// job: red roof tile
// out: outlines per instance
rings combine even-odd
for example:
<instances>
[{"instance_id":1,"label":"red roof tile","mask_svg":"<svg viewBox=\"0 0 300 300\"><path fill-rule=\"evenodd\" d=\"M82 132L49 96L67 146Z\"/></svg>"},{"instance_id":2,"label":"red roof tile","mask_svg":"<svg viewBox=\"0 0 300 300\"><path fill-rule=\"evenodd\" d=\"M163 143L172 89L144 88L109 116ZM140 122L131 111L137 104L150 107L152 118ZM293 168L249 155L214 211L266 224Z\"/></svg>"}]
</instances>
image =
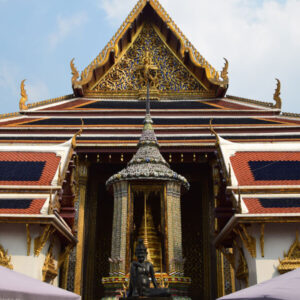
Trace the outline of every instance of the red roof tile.
<instances>
[{"instance_id":1,"label":"red roof tile","mask_svg":"<svg viewBox=\"0 0 300 300\"><path fill-rule=\"evenodd\" d=\"M53 179L59 165L60 159L61 158L54 153L34 152L0 152L0 161L19 162L46 162L39 180L37 181L0 181L0 185L50 185ZM27 171L30 172L30 170Z\"/></svg>"},{"instance_id":2,"label":"red roof tile","mask_svg":"<svg viewBox=\"0 0 300 300\"><path fill-rule=\"evenodd\" d=\"M267 213L300 213L300 207L269 207L267 208L262 206L262 205L258 198L243 198L243 200L248 209L248 213L254 214Z\"/></svg>"},{"instance_id":3,"label":"red roof tile","mask_svg":"<svg viewBox=\"0 0 300 300\"><path fill-rule=\"evenodd\" d=\"M243 186L244 185L250 185L248 186L255 185L300 185L300 180L255 180L251 170L248 163L250 161L300 161L300 152L237 152L234 156L230 157L231 164L239 185Z\"/></svg>"},{"instance_id":4,"label":"red roof tile","mask_svg":"<svg viewBox=\"0 0 300 300\"><path fill-rule=\"evenodd\" d=\"M0 214L40 214L40 212L46 200L47 199L33 199L29 207L25 209L10 209L0 209Z\"/></svg>"}]
</instances>

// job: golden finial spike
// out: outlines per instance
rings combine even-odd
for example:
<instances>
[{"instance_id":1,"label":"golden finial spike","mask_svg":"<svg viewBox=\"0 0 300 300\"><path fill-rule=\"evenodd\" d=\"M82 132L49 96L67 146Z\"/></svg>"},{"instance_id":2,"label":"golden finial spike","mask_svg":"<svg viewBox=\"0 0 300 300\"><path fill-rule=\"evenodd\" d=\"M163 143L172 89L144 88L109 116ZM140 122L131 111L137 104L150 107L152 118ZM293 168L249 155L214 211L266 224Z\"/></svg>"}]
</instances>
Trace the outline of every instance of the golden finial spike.
<instances>
[{"instance_id":1,"label":"golden finial spike","mask_svg":"<svg viewBox=\"0 0 300 300\"><path fill-rule=\"evenodd\" d=\"M227 59L225 58L224 57L225 63L225 64L221 73L221 79L222 77L223 81L227 81L229 80L228 75L228 70L229 64Z\"/></svg>"},{"instance_id":2,"label":"golden finial spike","mask_svg":"<svg viewBox=\"0 0 300 300\"><path fill-rule=\"evenodd\" d=\"M275 92L273 96L273 100L274 99L276 103L275 103L274 107L277 108L281 109L282 105L282 101L280 96L281 92L281 85L280 80L276 78L277 84L277 88L276 86Z\"/></svg>"},{"instance_id":3,"label":"golden finial spike","mask_svg":"<svg viewBox=\"0 0 300 300\"><path fill-rule=\"evenodd\" d=\"M215 135L216 139L216 144L219 145L220 141L218 134L217 134L212 125L212 120L214 119L210 119L209 126L210 124L210 130L212 135Z\"/></svg>"},{"instance_id":4,"label":"golden finial spike","mask_svg":"<svg viewBox=\"0 0 300 300\"><path fill-rule=\"evenodd\" d=\"M27 79L22 80L20 88L21 88L21 98L19 104L19 109L22 110L27 110L28 108L28 107L25 103L27 102L28 98L28 96L25 89L25 81Z\"/></svg>"},{"instance_id":5,"label":"golden finial spike","mask_svg":"<svg viewBox=\"0 0 300 300\"><path fill-rule=\"evenodd\" d=\"M73 150L76 146L76 141L77 137L81 135L83 131L84 122L82 118L81 119L81 127L78 132L75 133L72 139L72 144Z\"/></svg>"},{"instance_id":6,"label":"golden finial spike","mask_svg":"<svg viewBox=\"0 0 300 300\"><path fill-rule=\"evenodd\" d=\"M75 58L73 58L70 63L71 71L73 72L71 72L73 76L72 77L72 84L76 82L79 76L79 73L75 66L74 62Z\"/></svg>"}]
</instances>

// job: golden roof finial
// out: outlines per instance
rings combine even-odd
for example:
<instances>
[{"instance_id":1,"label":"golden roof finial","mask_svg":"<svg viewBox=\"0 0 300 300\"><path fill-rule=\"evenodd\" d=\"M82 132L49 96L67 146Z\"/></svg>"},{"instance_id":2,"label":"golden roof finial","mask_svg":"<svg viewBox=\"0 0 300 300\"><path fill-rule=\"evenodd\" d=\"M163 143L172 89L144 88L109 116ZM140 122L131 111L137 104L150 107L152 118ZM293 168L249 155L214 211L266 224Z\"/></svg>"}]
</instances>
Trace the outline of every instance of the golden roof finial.
<instances>
[{"instance_id":1,"label":"golden roof finial","mask_svg":"<svg viewBox=\"0 0 300 300\"><path fill-rule=\"evenodd\" d=\"M210 119L209 126L210 124L210 130L212 135L215 135L216 139L216 144L219 145L220 141L218 134L217 134L212 125L212 120L214 119Z\"/></svg>"},{"instance_id":2,"label":"golden roof finial","mask_svg":"<svg viewBox=\"0 0 300 300\"><path fill-rule=\"evenodd\" d=\"M276 78L277 84L277 88L276 86L275 92L273 96L273 100L274 99L276 103L275 103L274 107L277 108L281 109L282 105L282 101L280 96L281 90L281 85L280 80Z\"/></svg>"},{"instance_id":3,"label":"golden roof finial","mask_svg":"<svg viewBox=\"0 0 300 300\"><path fill-rule=\"evenodd\" d=\"M224 81L228 82L229 78L228 77L228 70L229 64L227 59L225 58L224 57L225 63L225 64L222 71L221 72L221 77L223 80Z\"/></svg>"},{"instance_id":4,"label":"golden roof finial","mask_svg":"<svg viewBox=\"0 0 300 300\"><path fill-rule=\"evenodd\" d=\"M79 76L79 73L75 66L74 62L75 58L73 58L70 62L71 72L72 70L71 74L73 75L72 78L72 84L76 82Z\"/></svg>"},{"instance_id":5,"label":"golden roof finial","mask_svg":"<svg viewBox=\"0 0 300 300\"><path fill-rule=\"evenodd\" d=\"M75 148L76 146L76 138L82 134L83 130L84 122L82 118L81 119L81 127L78 132L75 133L72 139L72 147Z\"/></svg>"},{"instance_id":6,"label":"golden roof finial","mask_svg":"<svg viewBox=\"0 0 300 300\"><path fill-rule=\"evenodd\" d=\"M23 80L22 80L20 88L21 88L21 98L19 104L19 109L22 110L27 110L28 108L28 107L25 103L27 102L28 98L28 96L25 89L25 85L24 83L26 79L25 79Z\"/></svg>"}]
</instances>

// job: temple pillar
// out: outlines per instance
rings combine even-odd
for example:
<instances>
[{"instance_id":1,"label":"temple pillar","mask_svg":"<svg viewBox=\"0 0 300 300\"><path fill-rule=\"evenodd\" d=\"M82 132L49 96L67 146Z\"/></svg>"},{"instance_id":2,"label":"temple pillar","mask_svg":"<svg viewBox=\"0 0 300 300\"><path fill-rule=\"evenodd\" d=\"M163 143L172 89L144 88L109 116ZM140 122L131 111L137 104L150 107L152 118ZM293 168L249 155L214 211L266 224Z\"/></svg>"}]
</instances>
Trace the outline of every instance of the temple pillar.
<instances>
[{"instance_id":1,"label":"temple pillar","mask_svg":"<svg viewBox=\"0 0 300 300\"><path fill-rule=\"evenodd\" d=\"M182 232L181 217L181 213L180 192L181 184L177 182L168 182L166 186L167 225L168 232L167 236L169 271L170 274L174 273L178 274L183 273L183 268L182 245Z\"/></svg>"},{"instance_id":2,"label":"temple pillar","mask_svg":"<svg viewBox=\"0 0 300 300\"><path fill-rule=\"evenodd\" d=\"M114 196L114 203L113 222L112 243L112 247L111 258L116 261L111 263L110 270L111 274L116 273L120 275L125 273L126 258L127 232L127 226L128 204L128 182L121 181L113 184ZM118 259L118 261L115 260Z\"/></svg>"},{"instance_id":3,"label":"temple pillar","mask_svg":"<svg viewBox=\"0 0 300 300\"><path fill-rule=\"evenodd\" d=\"M88 175L88 166L85 162L78 165L78 199L76 204L78 212L77 228L77 238L78 242L76 248L76 260L74 280L74 292L80 295L82 294L82 285L83 267L84 245L84 241L85 213L86 191Z\"/></svg>"}]
</instances>

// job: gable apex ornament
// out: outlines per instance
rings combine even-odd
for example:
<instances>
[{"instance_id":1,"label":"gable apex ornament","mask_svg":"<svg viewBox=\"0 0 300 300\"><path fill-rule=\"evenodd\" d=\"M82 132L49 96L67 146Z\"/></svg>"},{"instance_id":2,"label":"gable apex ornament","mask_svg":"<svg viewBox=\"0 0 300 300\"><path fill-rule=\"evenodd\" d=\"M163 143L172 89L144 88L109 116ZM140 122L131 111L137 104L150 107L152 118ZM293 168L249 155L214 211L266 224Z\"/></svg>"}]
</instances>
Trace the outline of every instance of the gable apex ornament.
<instances>
[{"instance_id":1,"label":"gable apex ornament","mask_svg":"<svg viewBox=\"0 0 300 300\"><path fill-rule=\"evenodd\" d=\"M273 98L275 101L274 107L277 108L281 109L282 105L282 101L280 96L281 92L281 84L280 80L276 78L277 84L273 97Z\"/></svg>"},{"instance_id":2,"label":"gable apex ornament","mask_svg":"<svg viewBox=\"0 0 300 300\"><path fill-rule=\"evenodd\" d=\"M25 79L21 81L20 90L21 88L21 98L19 102L19 109L22 110L27 110L28 108L29 107L25 104L28 100L28 96L27 93L25 89L25 83L26 79Z\"/></svg>"}]
</instances>

